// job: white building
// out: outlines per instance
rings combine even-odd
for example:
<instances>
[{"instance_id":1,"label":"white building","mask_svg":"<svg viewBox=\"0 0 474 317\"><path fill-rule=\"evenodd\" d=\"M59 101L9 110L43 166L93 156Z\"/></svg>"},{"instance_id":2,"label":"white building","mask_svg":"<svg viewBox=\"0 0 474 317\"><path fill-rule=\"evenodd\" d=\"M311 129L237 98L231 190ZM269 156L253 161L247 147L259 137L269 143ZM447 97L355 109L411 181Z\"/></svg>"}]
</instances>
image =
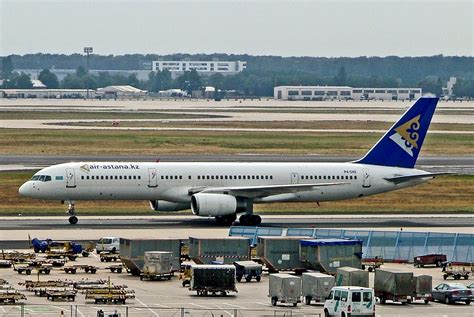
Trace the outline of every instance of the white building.
<instances>
[{"instance_id":1,"label":"white building","mask_svg":"<svg viewBox=\"0 0 474 317\"><path fill-rule=\"evenodd\" d=\"M243 71L246 67L246 62L238 61L152 61L152 71L160 71L167 70L174 74L179 73L183 73L186 71L196 70L199 73L203 75L209 75L213 74L218 73L225 75L230 74L235 74Z\"/></svg>"},{"instance_id":2,"label":"white building","mask_svg":"<svg viewBox=\"0 0 474 317\"><path fill-rule=\"evenodd\" d=\"M87 89L37 89L31 88L33 89L0 89L0 98L34 98L39 99L43 98L48 99L81 99L87 97ZM95 98L96 94L95 90L89 90L89 98Z\"/></svg>"},{"instance_id":3,"label":"white building","mask_svg":"<svg viewBox=\"0 0 474 317\"><path fill-rule=\"evenodd\" d=\"M354 88L347 86L278 86L274 88L274 98L277 100L311 100L315 101L330 100L408 100L420 98L422 94L422 88Z\"/></svg>"},{"instance_id":4,"label":"white building","mask_svg":"<svg viewBox=\"0 0 474 317\"><path fill-rule=\"evenodd\" d=\"M146 90L142 90L129 85L122 85L118 86L108 86L103 88L99 88L97 89L97 93L98 95L102 95L107 98L128 97L139 97L147 95L148 92Z\"/></svg>"}]
</instances>

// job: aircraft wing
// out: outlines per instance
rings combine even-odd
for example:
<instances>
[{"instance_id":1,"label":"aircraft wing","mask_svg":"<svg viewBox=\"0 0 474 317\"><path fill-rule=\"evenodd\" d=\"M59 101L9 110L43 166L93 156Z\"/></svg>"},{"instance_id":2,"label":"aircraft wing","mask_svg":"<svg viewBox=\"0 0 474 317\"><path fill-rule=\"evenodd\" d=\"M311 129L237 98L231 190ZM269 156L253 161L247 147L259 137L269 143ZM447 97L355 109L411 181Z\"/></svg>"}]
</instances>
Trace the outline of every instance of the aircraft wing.
<instances>
[{"instance_id":1,"label":"aircraft wing","mask_svg":"<svg viewBox=\"0 0 474 317\"><path fill-rule=\"evenodd\" d=\"M386 180L391 182L395 184L399 184L405 182L413 180L418 179L433 177L444 175L454 174L452 173L445 172L441 172L439 173L432 173L422 174L403 176L395 176L397 177L383 178Z\"/></svg>"},{"instance_id":2,"label":"aircraft wing","mask_svg":"<svg viewBox=\"0 0 474 317\"><path fill-rule=\"evenodd\" d=\"M310 191L320 187L327 187L343 185L350 183L342 182L335 182L333 183L325 183L303 184L272 185L264 186L255 186L223 187L213 187L195 188L190 190L189 193L190 195L198 193L203 193L226 194L234 196L239 196L251 198L258 198L270 196L280 194L301 192L302 191Z\"/></svg>"}]
</instances>

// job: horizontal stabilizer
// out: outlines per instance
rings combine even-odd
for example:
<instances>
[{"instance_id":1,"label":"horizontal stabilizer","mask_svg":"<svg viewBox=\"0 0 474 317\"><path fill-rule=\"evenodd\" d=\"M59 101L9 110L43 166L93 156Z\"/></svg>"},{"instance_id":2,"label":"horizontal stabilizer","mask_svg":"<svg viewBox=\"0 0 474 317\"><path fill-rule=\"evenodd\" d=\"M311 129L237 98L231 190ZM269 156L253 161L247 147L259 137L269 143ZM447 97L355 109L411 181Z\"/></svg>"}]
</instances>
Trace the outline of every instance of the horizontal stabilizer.
<instances>
[{"instance_id":1,"label":"horizontal stabilizer","mask_svg":"<svg viewBox=\"0 0 474 317\"><path fill-rule=\"evenodd\" d=\"M417 179L420 179L433 177L444 175L449 175L454 173L443 172L439 172L441 173L433 173L421 174L404 176L400 176L388 178L383 178L386 180L395 183L393 184L398 184L409 181Z\"/></svg>"}]
</instances>

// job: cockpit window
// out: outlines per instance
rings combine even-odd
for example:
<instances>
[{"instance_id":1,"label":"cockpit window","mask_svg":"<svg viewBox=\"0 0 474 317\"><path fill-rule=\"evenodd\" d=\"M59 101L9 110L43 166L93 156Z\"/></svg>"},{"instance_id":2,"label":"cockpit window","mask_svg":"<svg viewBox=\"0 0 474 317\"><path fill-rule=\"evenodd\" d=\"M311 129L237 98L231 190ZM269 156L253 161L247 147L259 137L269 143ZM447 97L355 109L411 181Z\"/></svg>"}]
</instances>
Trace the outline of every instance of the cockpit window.
<instances>
[{"instance_id":1,"label":"cockpit window","mask_svg":"<svg viewBox=\"0 0 474 317\"><path fill-rule=\"evenodd\" d=\"M47 182L52 180L51 176L47 175L35 175L30 179L33 181L38 181Z\"/></svg>"}]
</instances>

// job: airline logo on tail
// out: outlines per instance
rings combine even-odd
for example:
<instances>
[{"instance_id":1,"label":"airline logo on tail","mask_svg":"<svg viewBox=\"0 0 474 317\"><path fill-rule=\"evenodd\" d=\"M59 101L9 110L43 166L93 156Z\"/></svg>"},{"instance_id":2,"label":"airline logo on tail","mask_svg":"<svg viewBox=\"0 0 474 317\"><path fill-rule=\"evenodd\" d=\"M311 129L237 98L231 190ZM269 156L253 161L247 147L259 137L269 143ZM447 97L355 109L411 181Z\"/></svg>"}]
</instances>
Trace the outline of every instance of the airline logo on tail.
<instances>
[{"instance_id":1,"label":"airline logo on tail","mask_svg":"<svg viewBox=\"0 0 474 317\"><path fill-rule=\"evenodd\" d=\"M389 137L393 141L408 154L412 157L414 156L413 149L419 149L418 141L419 139L420 119L420 115L419 115L393 129L395 133Z\"/></svg>"}]
</instances>

